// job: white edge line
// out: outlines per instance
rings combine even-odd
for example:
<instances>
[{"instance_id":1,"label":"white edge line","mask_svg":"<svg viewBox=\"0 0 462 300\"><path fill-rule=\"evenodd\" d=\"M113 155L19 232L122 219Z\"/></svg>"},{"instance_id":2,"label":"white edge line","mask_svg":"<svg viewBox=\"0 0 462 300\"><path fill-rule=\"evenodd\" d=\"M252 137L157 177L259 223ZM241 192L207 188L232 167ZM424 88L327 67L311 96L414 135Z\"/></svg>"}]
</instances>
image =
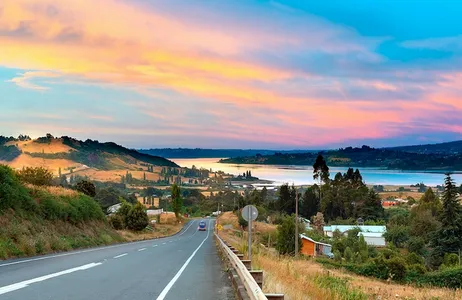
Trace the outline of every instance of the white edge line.
<instances>
[{"instance_id":1,"label":"white edge line","mask_svg":"<svg viewBox=\"0 0 462 300\"><path fill-rule=\"evenodd\" d=\"M155 244L157 245L153 245L152 247L157 247L159 245Z\"/></svg>"},{"instance_id":2,"label":"white edge line","mask_svg":"<svg viewBox=\"0 0 462 300\"><path fill-rule=\"evenodd\" d=\"M138 252L146 250L146 248L140 248L142 249L138 249Z\"/></svg>"},{"instance_id":3,"label":"white edge line","mask_svg":"<svg viewBox=\"0 0 462 300\"><path fill-rule=\"evenodd\" d=\"M72 273L77 271L84 270L94 267L95 267L102 264L101 262L97 263L92 263L78 267L58 272L28 280L9 285L8 286L0 287L0 295L20 289L24 288L30 285L31 284L47 280L56 277Z\"/></svg>"},{"instance_id":4,"label":"white edge line","mask_svg":"<svg viewBox=\"0 0 462 300\"><path fill-rule=\"evenodd\" d=\"M120 258L124 256L128 255L128 253L126 253L113 257L115 259Z\"/></svg>"},{"instance_id":5,"label":"white edge line","mask_svg":"<svg viewBox=\"0 0 462 300\"><path fill-rule=\"evenodd\" d=\"M108 249L120 247L129 245L133 245L141 243L152 242L152 240L147 240L149 241L144 241L132 242L120 244L93 249L84 250L75 252L72 252L60 254L29 259L13 262L2 264L0 264L0 268L6 266L13 265L30 262L49 259L54 258L67 256L74 255L91 252L95 251L99 251ZM182 235L195 221L192 221L190 225L180 234L178 235ZM170 237L166 237L164 238L168 238Z\"/></svg>"},{"instance_id":6,"label":"white edge line","mask_svg":"<svg viewBox=\"0 0 462 300\"><path fill-rule=\"evenodd\" d=\"M157 298L157 300L163 300L166 296L175 283L179 278L190 262L194 257L198 251L202 246L208 238L209 236L210 231L207 231L207 235L206 237L201 243L187 260L181 268L167 285L162 291L160 295ZM212 220L209 220L209 227L210 225L210 221Z\"/></svg>"}]
</instances>

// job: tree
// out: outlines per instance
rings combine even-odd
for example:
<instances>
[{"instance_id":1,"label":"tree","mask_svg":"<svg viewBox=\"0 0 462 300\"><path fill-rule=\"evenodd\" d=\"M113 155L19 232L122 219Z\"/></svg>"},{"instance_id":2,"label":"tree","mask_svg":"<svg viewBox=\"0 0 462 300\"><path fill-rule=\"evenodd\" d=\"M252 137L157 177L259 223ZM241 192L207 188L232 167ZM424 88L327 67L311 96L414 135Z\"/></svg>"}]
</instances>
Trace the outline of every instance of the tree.
<instances>
[{"instance_id":1,"label":"tree","mask_svg":"<svg viewBox=\"0 0 462 300\"><path fill-rule=\"evenodd\" d=\"M183 206L183 201L181 195L180 187L176 184L173 184L171 188L172 202L172 209L175 214L176 218L179 219L179 216Z\"/></svg>"},{"instance_id":2,"label":"tree","mask_svg":"<svg viewBox=\"0 0 462 300\"><path fill-rule=\"evenodd\" d=\"M433 265L439 265L442 261L441 259L445 253L457 253L462 247L462 232L461 215L462 211L461 206L457 199L458 195L457 188L450 174L446 174L444 189L442 196L443 205L440 219L442 224L441 228L434 235L431 242L433 249L431 256Z\"/></svg>"},{"instance_id":3,"label":"tree","mask_svg":"<svg viewBox=\"0 0 462 300\"><path fill-rule=\"evenodd\" d=\"M417 207L411 211L410 222L410 234L413 236L419 237L423 239L425 243L429 242L432 235L441 227L441 223L433 216L431 210L427 209L423 209L419 207Z\"/></svg>"},{"instance_id":4,"label":"tree","mask_svg":"<svg viewBox=\"0 0 462 300\"><path fill-rule=\"evenodd\" d=\"M58 177L61 178L62 174L61 167L59 167L58 173Z\"/></svg>"},{"instance_id":5,"label":"tree","mask_svg":"<svg viewBox=\"0 0 462 300\"><path fill-rule=\"evenodd\" d=\"M34 185L41 186L52 185L53 175L48 169L41 167L27 167L17 172L18 179L19 178L22 182L29 183Z\"/></svg>"},{"instance_id":6,"label":"tree","mask_svg":"<svg viewBox=\"0 0 462 300\"><path fill-rule=\"evenodd\" d=\"M396 246L401 248L404 244L409 238L409 226L398 225L396 226L390 227L387 231L383 236L384 236L387 242L391 242Z\"/></svg>"},{"instance_id":7,"label":"tree","mask_svg":"<svg viewBox=\"0 0 462 300\"><path fill-rule=\"evenodd\" d=\"M280 254L287 255L291 255L291 256L295 255L295 215L285 216L281 224L277 228L277 239L276 248ZM296 250L300 253L302 242L300 237L298 237L299 241L298 243L299 249ZM298 232L302 232L302 227L301 231Z\"/></svg>"},{"instance_id":8,"label":"tree","mask_svg":"<svg viewBox=\"0 0 462 300\"><path fill-rule=\"evenodd\" d=\"M124 227L127 227L128 217L128 215L132 208L132 207L133 206L123 199L119 199L121 200L121 206L116 213L118 215L122 217L123 221Z\"/></svg>"},{"instance_id":9,"label":"tree","mask_svg":"<svg viewBox=\"0 0 462 300\"><path fill-rule=\"evenodd\" d=\"M92 182L84 180L80 180L76 185L76 190L82 193L91 197L95 197L96 193L96 188L94 184Z\"/></svg>"},{"instance_id":10,"label":"tree","mask_svg":"<svg viewBox=\"0 0 462 300\"><path fill-rule=\"evenodd\" d=\"M422 196L420 200L419 207L420 208L424 210L430 210L432 215L432 216L436 216L441 210L441 203L437 196L436 196L431 188L430 188L426 190L424 195Z\"/></svg>"},{"instance_id":11,"label":"tree","mask_svg":"<svg viewBox=\"0 0 462 300\"><path fill-rule=\"evenodd\" d=\"M344 252L344 257L346 262L351 262L353 258L353 253L350 247L346 247L345 251Z\"/></svg>"},{"instance_id":12,"label":"tree","mask_svg":"<svg viewBox=\"0 0 462 300\"><path fill-rule=\"evenodd\" d=\"M313 225L315 230L319 232L323 232L323 227L325 224L323 213L319 212L313 217Z\"/></svg>"},{"instance_id":13,"label":"tree","mask_svg":"<svg viewBox=\"0 0 462 300\"><path fill-rule=\"evenodd\" d=\"M458 193L461 195L462 195L462 183L458 189Z\"/></svg>"},{"instance_id":14,"label":"tree","mask_svg":"<svg viewBox=\"0 0 462 300\"><path fill-rule=\"evenodd\" d=\"M127 228L134 231L140 231L144 229L149 223L149 219L144 207L141 203L136 203L130 210L127 216L126 221Z\"/></svg>"},{"instance_id":15,"label":"tree","mask_svg":"<svg viewBox=\"0 0 462 300\"><path fill-rule=\"evenodd\" d=\"M322 155L320 154L319 154L313 166L313 179L316 180L320 180L320 182L328 182L329 180L329 169Z\"/></svg>"},{"instance_id":16,"label":"tree","mask_svg":"<svg viewBox=\"0 0 462 300\"><path fill-rule=\"evenodd\" d=\"M359 210L359 215L366 220L378 220L384 217L384 208L382 207L381 200L378 194L372 189L370 189L368 194L366 197L366 199L362 205Z\"/></svg>"},{"instance_id":17,"label":"tree","mask_svg":"<svg viewBox=\"0 0 462 300\"><path fill-rule=\"evenodd\" d=\"M300 214L304 217L309 219L316 214L319 210L319 197L316 195L315 190L313 187L311 187L307 189L303 195L302 200L300 204Z\"/></svg>"},{"instance_id":18,"label":"tree","mask_svg":"<svg viewBox=\"0 0 462 300\"><path fill-rule=\"evenodd\" d=\"M143 180L146 181L146 173L144 171L143 176Z\"/></svg>"}]
</instances>

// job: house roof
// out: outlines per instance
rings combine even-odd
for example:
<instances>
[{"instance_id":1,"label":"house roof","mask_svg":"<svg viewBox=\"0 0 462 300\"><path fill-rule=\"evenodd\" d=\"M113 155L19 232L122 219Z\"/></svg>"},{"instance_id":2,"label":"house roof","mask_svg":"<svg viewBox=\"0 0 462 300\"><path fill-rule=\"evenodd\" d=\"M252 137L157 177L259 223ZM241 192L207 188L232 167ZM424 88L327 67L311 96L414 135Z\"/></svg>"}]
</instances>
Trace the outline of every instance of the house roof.
<instances>
[{"instance_id":1,"label":"house roof","mask_svg":"<svg viewBox=\"0 0 462 300\"><path fill-rule=\"evenodd\" d=\"M327 246L331 247L331 245L329 244L319 242L315 241L312 239L302 234L300 234L300 237L303 239L308 240L316 244L324 245Z\"/></svg>"},{"instance_id":2,"label":"house roof","mask_svg":"<svg viewBox=\"0 0 462 300\"><path fill-rule=\"evenodd\" d=\"M383 237L383 233L375 232L359 232L358 235L359 236L361 235L365 237Z\"/></svg>"},{"instance_id":3,"label":"house roof","mask_svg":"<svg viewBox=\"0 0 462 300\"><path fill-rule=\"evenodd\" d=\"M382 233L386 232L386 226L368 225L332 225L330 226L324 226L323 230L326 231L330 231L334 232L334 231L338 230L342 233L343 233L350 230L355 228L359 228L362 232L369 232Z\"/></svg>"}]
</instances>

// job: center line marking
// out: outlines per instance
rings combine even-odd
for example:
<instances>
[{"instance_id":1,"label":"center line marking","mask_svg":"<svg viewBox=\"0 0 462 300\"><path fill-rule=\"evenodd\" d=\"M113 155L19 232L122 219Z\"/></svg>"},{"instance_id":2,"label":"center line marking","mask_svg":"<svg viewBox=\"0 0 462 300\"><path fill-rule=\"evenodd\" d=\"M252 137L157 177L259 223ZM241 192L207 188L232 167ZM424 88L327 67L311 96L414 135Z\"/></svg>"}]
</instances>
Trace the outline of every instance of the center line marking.
<instances>
[{"instance_id":1,"label":"center line marking","mask_svg":"<svg viewBox=\"0 0 462 300\"><path fill-rule=\"evenodd\" d=\"M165 245L167 243L162 243L162 245Z\"/></svg>"},{"instance_id":2,"label":"center line marking","mask_svg":"<svg viewBox=\"0 0 462 300\"><path fill-rule=\"evenodd\" d=\"M142 248L138 250L138 252L146 250L146 248Z\"/></svg>"},{"instance_id":3,"label":"center line marking","mask_svg":"<svg viewBox=\"0 0 462 300\"><path fill-rule=\"evenodd\" d=\"M78 267L62 271L39 277L32 279L20 282L6 286L2 287L0 287L0 295L17 290L27 287L31 284L43 281L60 276L72 273L77 271L84 270L103 264L101 263L92 263Z\"/></svg>"},{"instance_id":4,"label":"center line marking","mask_svg":"<svg viewBox=\"0 0 462 300\"><path fill-rule=\"evenodd\" d=\"M161 300L165 299L166 296L175 283L179 278L190 262L208 238L210 232L211 231L207 230L207 235L205 238L192 254L177 273L163 290L159 296L158 295L157 300ZM211 220L209 220L209 226L210 228L210 224Z\"/></svg>"},{"instance_id":5,"label":"center line marking","mask_svg":"<svg viewBox=\"0 0 462 300\"><path fill-rule=\"evenodd\" d=\"M154 245L151 247L157 247L159 245Z\"/></svg>"},{"instance_id":6,"label":"center line marking","mask_svg":"<svg viewBox=\"0 0 462 300\"><path fill-rule=\"evenodd\" d=\"M126 253L113 257L115 259L128 255L128 253Z\"/></svg>"}]
</instances>

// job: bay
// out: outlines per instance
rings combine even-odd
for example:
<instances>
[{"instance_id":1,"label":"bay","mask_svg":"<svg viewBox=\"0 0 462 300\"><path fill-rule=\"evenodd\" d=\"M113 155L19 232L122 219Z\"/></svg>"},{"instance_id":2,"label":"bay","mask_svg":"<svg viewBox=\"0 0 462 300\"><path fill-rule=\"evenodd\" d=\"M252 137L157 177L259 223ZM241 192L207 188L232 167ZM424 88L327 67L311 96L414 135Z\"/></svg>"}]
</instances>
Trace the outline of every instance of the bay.
<instances>
[{"instance_id":1,"label":"bay","mask_svg":"<svg viewBox=\"0 0 462 300\"><path fill-rule=\"evenodd\" d=\"M194 165L197 168L213 169L211 171L222 171L229 174L238 175L250 170L253 176L263 179L272 181L276 184L288 183L297 185L314 184L312 166L276 165L250 165L228 164L217 163L221 158L195 158L193 159L170 159L181 166L190 168ZM391 170L372 168L359 168L364 180L366 184L385 185L407 185L416 184L421 182L429 186L443 185L445 173L428 172L424 171L407 171ZM344 167L333 167L329 169L332 179L337 172L346 172L348 168ZM459 186L462 182L462 174L453 174L452 177Z\"/></svg>"}]
</instances>

